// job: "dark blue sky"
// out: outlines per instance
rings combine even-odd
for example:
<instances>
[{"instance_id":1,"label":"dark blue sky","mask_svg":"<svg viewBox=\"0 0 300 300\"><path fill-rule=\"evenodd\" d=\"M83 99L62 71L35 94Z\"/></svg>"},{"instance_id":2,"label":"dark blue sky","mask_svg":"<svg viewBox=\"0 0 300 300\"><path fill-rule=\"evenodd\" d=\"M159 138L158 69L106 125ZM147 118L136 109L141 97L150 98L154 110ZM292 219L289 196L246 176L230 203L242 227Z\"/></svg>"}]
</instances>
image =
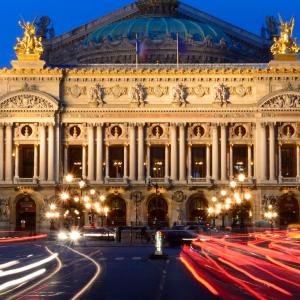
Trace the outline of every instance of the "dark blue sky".
<instances>
[{"instance_id":1,"label":"dark blue sky","mask_svg":"<svg viewBox=\"0 0 300 300\"><path fill-rule=\"evenodd\" d=\"M10 66L10 61L15 57L13 49L16 37L22 35L21 29L19 28L17 23L21 16L26 20L32 21L35 16L49 15L53 21L55 29L57 35L68 31L112 11L135 0L84 0L86 1L75 0L1 0L0 21L0 67ZM210 14L256 34L260 34L260 29L264 21L265 15L278 15L279 12L285 20L293 15L296 17L296 29L294 35L300 38L300 0L184 0L182 1Z\"/></svg>"}]
</instances>

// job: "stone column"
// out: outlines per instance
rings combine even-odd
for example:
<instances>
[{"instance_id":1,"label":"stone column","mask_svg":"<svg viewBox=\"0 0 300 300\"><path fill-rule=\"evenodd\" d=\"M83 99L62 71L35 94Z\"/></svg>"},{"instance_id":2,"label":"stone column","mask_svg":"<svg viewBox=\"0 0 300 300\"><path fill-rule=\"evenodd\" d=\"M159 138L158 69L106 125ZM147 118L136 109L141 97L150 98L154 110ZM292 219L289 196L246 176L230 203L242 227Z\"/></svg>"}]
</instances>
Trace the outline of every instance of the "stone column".
<instances>
[{"instance_id":1,"label":"stone column","mask_svg":"<svg viewBox=\"0 0 300 300\"><path fill-rule=\"evenodd\" d=\"M188 180L192 179L193 175L192 177L192 144L188 144Z\"/></svg>"},{"instance_id":2,"label":"stone column","mask_svg":"<svg viewBox=\"0 0 300 300\"><path fill-rule=\"evenodd\" d=\"M184 181L186 180L186 161L185 138L185 126L184 124L180 124L179 129L179 172L179 181L183 182Z\"/></svg>"},{"instance_id":3,"label":"stone column","mask_svg":"<svg viewBox=\"0 0 300 300\"><path fill-rule=\"evenodd\" d=\"M169 177L169 146L167 143L165 146L165 180L168 181Z\"/></svg>"},{"instance_id":4,"label":"stone column","mask_svg":"<svg viewBox=\"0 0 300 300\"><path fill-rule=\"evenodd\" d=\"M4 128L3 124L0 124L0 182L3 182L4 180Z\"/></svg>"},{"instance_id":5,"label":"stone column","mask_svg":"<svg viewBox=\"0 0 300 300\"><path fill-rule=\"evenodd\" d=\"M68 145L64 145L64 172L63 176L66 176L69 170L68 167Z\"/></svg>"},{"instance_id":6,"label":"stone column","mask_svg":"<svg viewBox=\"0 0 300 300\"><path fill-rule=\"evenodd\" d=\"M264 181L266 180L267 174L266 170L267 156L267 149L266 132L266 128L265 124L261 124L261 141L260 139L261 145L261 154L260 152L261 158L261 180Z\"/></svg>"},{"instance_id":7,"label":"stone column","mask_svg":"<svg viewBox=\"0 0 300 300\"><path fill-rule=\"evenodd\" d=\"M171 179L174 181L178 180L177 179L177 128L176 124L172 124L170 128L171 142Z\"/></svg>"},{"instance_id":8,"label":"stone column","mask_svg":"<svg viewBox=\"0 0 300 300\"><path fill-rule=\"evenodd\" d=\"M248 145L248 178L251 179L252 177L252 145L250 145L252 144Z\"/></svg>"},{"instance_id":9,"label":"stone column","mask_svg":"<svg viewBox=\"0 0 300 300\"><path fill-rule=\"evenodd\" d=\"M34 177L33 175L34 179L38 179L38 144L35 144L34 147Z\"/></svg>"},{"instance_id":10,"label":"stone column","mask_svg":"<svg viewBox=\"0 0 300 300\"><path fill-rule=\"evenodd\" d=\"M297 178L298 182L300 178L300 146L298 143L297 145Z\"/></svg>"},{"instance_id":11,"label":"stone column","mask_svg":"<svg viewBox=\"0 0 300 300\"><path fill-rule=\"evenodd\" d=\"M143 124L139 124L138 127L138 181L144 181L144 159L144 126Z\"/></svg>"},{"instance_id":12,"label":"stone column","mask_svg":"<svg viewBox=\"0 0 300 300\"><path fill-rule=\"evenodd\" d=\"M39 173L39 178L41 182L46 181L46 161L47 157L46 144L46 129L45 125L42 124L39 128L40 130L40 145L39 160L39 164L40 168Z\"/></svg>"},{"instance_id":13,"label":"stone column","mask_svg":"<svg viewBox=\"0 0 300 300\"><path fill-rule=\"evenodd\" d=\"M150 165L150 153L151 147L150 149L151 145L149 144L147 144L147 155L146 153L147 157L147 180L151 178Z\"/></svg>"},{"instance_id":14,"label":"stone column","mask_svg":"<svg viewBox=\"0 0 300 300\"><path fill-rule=\"evenodd\" d=\"M105 156L105 178L108 179L110 175L109 172L109 146L107 143L105 147L105 153L106 151Z\"/></svg>"},{"instance_id":15,"label":"stone column","mask_svg":"<svg viewBox=\"0 0 300 300\"><path fill-rule=\"evenodd\" d=\"M282 155L281 157L282 149L282 145L280 144L278 144L278 173L279 181L283 180L282 179Z\"/></svg>"},{"instance_id":16,"label":"stone column","mask_svg":"<svg viewBox=\"0 0 300 300\"><path fill-rule=\"evenodd\" d=\"M269 179L270 181L274 181L275 179L275 133L274 124L270 124L269 127L269 169L270 167L269 172L270 174Z\"/></svg>"},{"instance_id":17,"label":"stone column","mask_svg":"<svg viewBox=\"0 0 300 300\"><path fill-rule=\"evenodd\" d=\"M94 170L95 166L95 156L94 137L94 127L93 125L89 125L88 128L88 180L90 181L94 181L95 179L95 174Z\"/></svg>"},{"instance_id":18,"label":"stone column","mask_svg":"<svg viewBox=\"0 0 300 300\"><path fill-rule=\"evenodd\" d=\"M226 181L227 179L227 170L226 161L227 163L226 154L227 141L226 130L226 125L224 124L222 124L221 129L221 181Z\"/></svg>"},{"instance_id":19,"label":"stone column","mask_svg":"<svg viewBox=\"0 0 300 300\"><path fill-rule=\"evenodd\" d=\"M128 178L128 146L126 143L124 146L124 177L123 175L124 179L126 179Z\"/></svg>"},{"instance_id":20,"label":"stone column","mask_svg":"<svg viewBox=\"0 0 300 300\"><path fill-rule=\"evenodd\" d=\"M49 124L48 129L48 181L53 182L55 181L54 176L56 167L55 166L55 158L54 160L55 155L54 138L54 126L53 124Z\"/></svg>"},{"instance_id":21,"label":"stone column","mask_svg":"<svg viewBox=\"0 0 300 300\"><path fill-rule=\"evenodd\" d=\"M217 124L213 124L212 127L212 177L214 180L218 180L219 178L219 157L218 138L218 128Z\"/></svg>"},{"instance_id":22,"label":"stone column","mask_svg":"<svg viewBox=\"0 0 300 300\"><path fill-rule=\"evenodd\" d=\"M211 160L210 145L208 145L210 144L206 145L206 179L209 180L210 180L211 176L210 167L211 169Z\"/></svg>"},{"instance_id":23,"label":"stone column","mask_svg":"<svg viewBox=\"0 0 300 300\"><path fill-rule=\"evenodd\" d=\"M86 171L87 167L86 169L87 165L86 167L87 157L87 152L86 145L82 145L82 178L85 179L86 179L87 176Z\"/></svg>"},{"instance_id":24,"label":"stone column","mask_svg":"<svg viewBox=\"0 0 300 300\"><path fill-rule=\"evenodd\" d=\"M99 182L103 182L103 129L101 124L97 125L97 144L96 149L97 147L97 152L96 157L97 155L96 162L96 181Z\"/></svg>"},{"instance_id":25,"label":"stone column","mask_svg":"<svg viewBox=\"0 0 300 300\"><path fill-rule=\"evenodd\" d=\"M12 124L6 124L6 131L5 158L5 181L10 182L12 182L12 164L13 144L13 139L12 132L13 134Z\"/></svg>"},{"instance_id":26,"label":"stone column","mask_svg":"<svg viewBox=\"0 0 300 300\"><path fill-rule=\"evenodd\" d=\"M15 173L14 178L17 179L19 178L19 144L15 144Z\"/></svg>"},{"instance_id":27,"label":"stone column","mask_svg":"<svg viewBox=\"0 0 300 300\"><path fill-rule=\"evenodd\" d=\"M136 128L134 124L131 124L130 129L129 127L130 152L130 156L129 161L130 159L130 164L129 177L131 181L135 181L136 179L136 158L137 160L136 153Z\"/></svg>"},{"instance_id":28,"label":"stone column","mask_svg":"<svg viewBox=\"0 0 300 300\"><path fill-rule=\"evenodd\" d=\"M230 144L229 153L229 159L230 163L229 161L230 166L229 175L231 180L233 177L233 144Z\"/></svg>"}]
</instances>

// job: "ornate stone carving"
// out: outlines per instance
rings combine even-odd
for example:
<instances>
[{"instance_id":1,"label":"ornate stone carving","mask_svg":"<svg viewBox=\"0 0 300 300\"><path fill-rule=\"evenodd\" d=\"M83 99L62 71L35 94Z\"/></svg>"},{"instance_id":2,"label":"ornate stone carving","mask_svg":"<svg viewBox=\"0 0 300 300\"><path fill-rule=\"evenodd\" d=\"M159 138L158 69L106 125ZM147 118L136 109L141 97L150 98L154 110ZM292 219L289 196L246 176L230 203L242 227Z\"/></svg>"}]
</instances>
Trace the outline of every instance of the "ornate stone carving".
<instances>
[{"instance_id":1,"label":"ornate stone carving","mask_svg":"<svg viewBox=\"0 0 300 300\"><path fill-rule=\"evenodd\" d=\"M234 86L230 88L230 94L232 95L236 95L241 97L245 97L247 95L251 95L252 93L252 89L249 85L249 87L246 87L242 85L237 85L239 86Z\"/></svg>"},{"instance_id":2,"label":"ornate stone carving","mask_svg":"<svg viewBox=\"0 0 300 300\"><path fill-rule=\"evenodd\" d=\"M221 106L225 105L229 103L230 94L230 90L229 89L225 84L222 83L215 87L213 92L214 92L213 96L214 100L215 101L221 105Z\"/></svg>"},{"instance_id":3,"label":"ornate stone carving","mask_svg":"<svg viewBox=\"0 0 300 300\"><path fill-rule=\"evenodd\" d=\"M157 97L161 97L168 94L168 89L169 91L168 87L163 87L160 85L158 85L153 87L149 87L148 86L147 91L149 95L153 95Z\"/></svg>"},{"instance_id":4,"label":"ornate stone carving","mask_svg":"<svg viewBox=\"0 0 300 300\"><path fill-rule=\"evenodd\" d=\"M120 85L116 85L114 86L108 90L108 94L112 94L114 97L115 98L119 98L124 95L126 95L127 91L127 88L125 87L121 87Z\"/></svg>"},{"instance_id":5,"label":"ornate stone carving","mask_svg":"<svg viewBox=\"0 0 300 300\"><path fill-rule=\"evenodd\" d=\"M86 87L84 86L80 86L76 84L77 85L75 85L68 87L65 88L65 93L66 95L70 95L74 97L74 98L78 98L83 95L86 95L87 91L86 92Z\"/></svg>"},{"instance_id":6,"label":"ornate stone carving","mask_svg":"<svg viewBox=\"0 0 300 300\"><path fill-rule=\"evenodd\" d=\"M7 99L2 102L0 102L0 109L55 109L54 104L39 96L30 94L20 94L22 95L17 95Z\"/></svg>"},{"instance_id":7,"label":"ornate stone carving","mask_svg":"<svg viewBox=\"0 0 300 300\"><path fill-rule=\"evenodd\" d=\"M103 99L104 97L104 91L101 85L99 84L97 84L89 89L89 97L90 101L88 102L98 105L103 105L104 103Z\"/></svg>"},{"instance_id":8,"label":"ornate stone carving","mask_svg":"<svg viewBox=\"0 0 300 300\"><path fill-rule=\"evenodd\" d=\"M174 193L172 197L173 200L178 203L182 203L186 198L186 197L183 191L178 191L174 192Z\"/></svg>"},{"instance_id":9,"label":"ornate stone carving","mask_svg":"<svg viewBox=\"0 0 300 300\"><path fill-rule=\"evenodd\" d=\"M207 94L209 94L209 87L205 87L201 85L198 85L198 86L190 88L190 94L195 95L199 97L202 97L206 95Z\"/></svg>"},{"instance_id":10,"label":"ornate stone carving","mask_svg":"<svg viewBox=\"0 0 300 300\"><path fill-rule=\"evenodd\" d=\"M300 106L300 95L292 94L282 94L284 95L279 95L272 98L264 102L262 105L263 108L299 108Z\"/></svg>"},{"instance_id":11,"label":"ornate stone carving","mask_svg":"<svg viewBox=\"0 0 300 300\"><path fill-rule=\"evenodd\" d=\"M130 88L129 92L129 96L132 104L137 105L137 106L144 105L144 101L146 97L146 92L144 86L140 84L136 84L136 85Z\"/></svg>"},{"instance_id":12,"label":"ornate stone carving","mask_svg":"<svg viewBox=\"0 0 300 300\"><path fill-rule=\"evenodd\" d=\"M0 221L8 221L10 216L9 199L10 198L0 198Z\"/></svg>"},{"instance_id":13,"label":"ornate stone carving","mask_svg":"<svg viewBox=\"0 0 300 300\"><path fill-rule=\"evenodd\" d=\"M171 91L172 103L178 105L178 106L185 105L186 105L187 102L186 101L187 95L186 88L185 86L181 84L178 84L172 88Z\"/></svg>"}]
</instances>

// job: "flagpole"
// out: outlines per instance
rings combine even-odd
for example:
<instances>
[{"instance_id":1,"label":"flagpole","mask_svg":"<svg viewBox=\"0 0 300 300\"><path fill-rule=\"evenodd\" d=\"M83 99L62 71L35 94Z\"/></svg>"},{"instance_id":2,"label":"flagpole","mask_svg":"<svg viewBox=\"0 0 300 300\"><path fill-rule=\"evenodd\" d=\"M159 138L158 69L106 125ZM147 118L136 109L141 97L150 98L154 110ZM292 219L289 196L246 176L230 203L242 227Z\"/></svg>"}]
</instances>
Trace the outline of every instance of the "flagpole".
<instances>
[{"instance_id":1,"label":"flagpole","mask_svg":"<svg viewBox=\"0 0 300 300\"><path fill-rule=\"evenodd\" d=\"M136 69L138 69L138 62L139 64L138 59L138 49L139 51L138 46L138 35L136 32Z\"/></svg>"},{"instance_id":2,"label":"flagpole","mask_svg":"<svg viewBox=\"0 0 300 300\"><path fill-rule=\"evenodd\" d=\"M179 68L179 35L177 31L176 35L177 41L177 68Z\"/></svg>"}]
</instances>

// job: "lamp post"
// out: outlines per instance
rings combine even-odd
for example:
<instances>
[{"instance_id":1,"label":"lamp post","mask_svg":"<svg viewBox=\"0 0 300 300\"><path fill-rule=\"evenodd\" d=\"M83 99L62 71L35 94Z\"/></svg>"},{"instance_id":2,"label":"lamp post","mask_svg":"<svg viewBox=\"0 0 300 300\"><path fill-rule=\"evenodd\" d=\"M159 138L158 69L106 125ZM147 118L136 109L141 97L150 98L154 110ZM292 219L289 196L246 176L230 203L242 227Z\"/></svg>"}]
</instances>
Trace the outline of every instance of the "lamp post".
<instances>
[{"instance_id":1,"label":"lamp post","mask_svg":"<svg viewBox=\"0 0 300 300\"><path fill-rule=\"evenodd\" d=\"M135 226L139 225L138 224L138 204L141 200L142 199L142 195L141 191L134 191L131 195L135 200Z\"/></svg>"},{"instance_id":2,"label":"lamp post","mask_svg":"<svg viewBox=\"0 0 300 300\"><path fill-rule=\"evenodd\" d=\"M277 211L274 210L273 205L269 204L271 205L268 205L268 209L264 214L265 220L266 218L271 226L271 229L273 229L273 224L274 220L278 217L278 215Z\"/></svg>"}]
</instances>

